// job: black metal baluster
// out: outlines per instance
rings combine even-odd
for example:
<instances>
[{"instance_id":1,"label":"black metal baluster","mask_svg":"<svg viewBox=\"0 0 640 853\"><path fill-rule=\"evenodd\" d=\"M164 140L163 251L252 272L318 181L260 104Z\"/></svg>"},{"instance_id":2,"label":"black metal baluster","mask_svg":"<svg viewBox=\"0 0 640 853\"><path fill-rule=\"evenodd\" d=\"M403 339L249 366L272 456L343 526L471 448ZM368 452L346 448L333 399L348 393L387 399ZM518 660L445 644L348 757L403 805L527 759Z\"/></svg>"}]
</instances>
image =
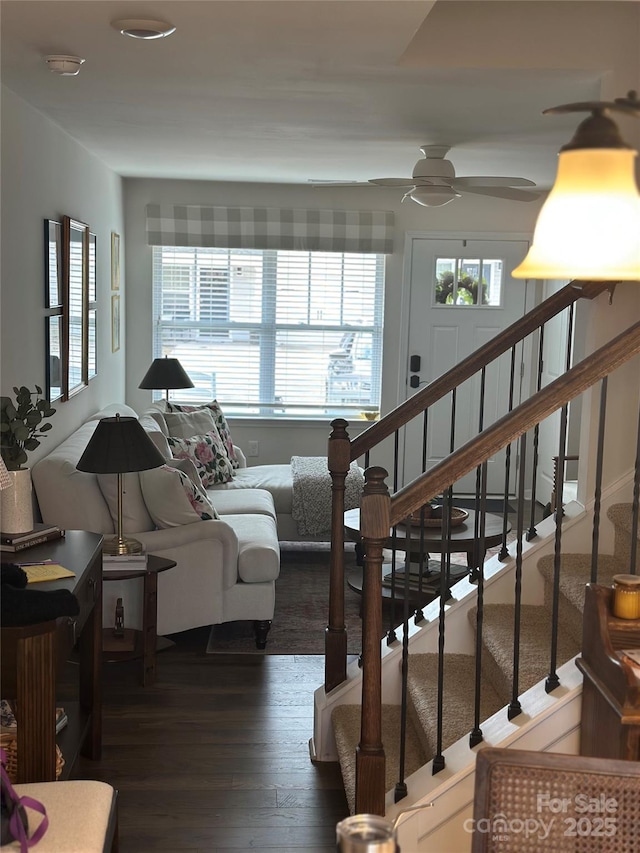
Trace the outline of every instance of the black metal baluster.
<instances>
[{"instance_id":1,"label":"black metal baluster","mask_svg":"<svg viewBox=\"0 0 640 853\"><path fill-rule=\"evenodd\" d=\"M562 485L560 485L560 496L555 515L554 565L553 576L551 640L550 659L550 670L545 682L545 689L548 694L560 684L557 671L558 629L559 607L559 589L561 565L561 548L563 516L562 505ZM564 473L566 464L566 442L568 411L568 405L564 404L561 410L558 462L559 470Z\"/></svg>"},{"instance_id":2,"label":"black metal baluster","mask_svg":"<svg viewBox=\"0 0 640 853\"><path fill-rule=\"evenodd\" d=\"M592 538L591 571L590 579L592 583L597 583L598 571L599 540L601 507L604 446L606 414L606 406L608 379L606 375L601 382L597 447L594 496L594 509ZM562 512L562 494L560 500L560 512ZM558 505L558 496L556 496L556 508Z\"/></svg>"},{"instance_id":3,"label":"black metal baluster","mask_svg":"<svg viewBox=\"0 0 640 853\"><path fill-rule=\"evenodd\" d=\"M397 641L397 636L395 630L396 598L397 566L397 541L398 535L396 526L392 527L391 542L391 569L390 600L388 616L388 623L389 625L386 640L388 646ZM394 494L398 491L399 469L399 429L395 429L394 438L393 490Z\"/></svg>"},{"instance_id":4,"label":"black metal baluster","mask_svg":"<svg viewBox=\"0 0 640 853\"><path fill-rule=\"evenodd\" d=\"M524 500L526 457L526 432L520 437L519 444L520 467L519 472L516 552L514 603L514 633L512 695L508 710L508 719L512 719L522 712L519 697L519 668L522 592L522 560L524 525Z\"/></svg>"},{"instance_id":5,"label":"black metal baluster","mask_svg":"<svg viewBox=\"0 0 640 853\"><path fill-rule=\"evenodd\" d=\"M502 544L498 556L498 561L504 562L509 555L507 544L508 523L507 508L509 504L509 489L512 447L510 442L505 449L505 475L503 495L504 504L503 519ZM509 386L508 411L511 412L513 408L513 402L515 382L516 345L514 345L511 349L510 380Z\"/></svg>"},{"instance_id":6,"label":"black metal baluster","mask_svg":"<svg viewBox=\"0 0 640 853\"><path fill-rule=\"evenodd\" d=\"M475 651L475 688L474 711L474 726L469 738L469 744L472 748L482 741L483 735L480 723L480 713L482 674L481 670L483 642L482 638L483 628L484 578L485 537L486 521L487 461L481 465L481 491L482 497L481 504L477 503L477 515L481 515L480 530L480 537L478 543L478 558L479 568L477 580L476 636Z\"/></svg>"},{"instance_id":7,"label":"black metal baluster","mask_svg":"<svg viewBox=\"0 0 640 853\"><path fill-rule=\"evenodd\" d=\"M443 753L443 710L444 676L445 626L445 606L447 590L447 561L445 552L446 548L443 543L441 557L438 648L438 685L437 708L437 735L436 754L433 759L432 766L432 774L434 775L445 767L445 761ZM444 491L443 500L442 529L443 542L450 541L450 519L452 499L452 491L450 487Z\"/></svg>"},{"instance_id":8,"label":"black metal baluster","mask_svg":"<svg viewBox=\"0 0 640 853\"><path fill-rule=\"evenodd\" d=\"M481 478L483 465L479 465L476 469L475 502L476 511L474 517L474 539L477 543L479 539L480 523L480 515L479 511L481 490ZM483 428L486 376L486 367L481 369L480 384L479 418L478 423L478 435L482 432ZM469 581L473 583L477 582L479 573L476 566L470 568L469 577Z\"/></svg>"},{"instance_id":9,"label":"black metal baluster","mask_svg":"<svg viewBox=\"0 0 640 853\"><path fill-rule=\"evenodd\" d=\"M401 665L401 710L399 756L399 776L394 789L394 802L398 802L406 796L408 792L405 780L406 752L407 708L409 641L409 612L410 576L407 565L405 567L403 613L403 635ZM411 519L407 518L405 522L408 526ZM411 527L407 526L407 534Z\"/></svg>"},{"instance_id":10,"label":"black metal baluster","mask_svg":"<svg viewBox=\"0 0 640 853\"><path fill-rule=\"evenodd\" d=\"M539 435L540 425L538 422L534 428L533 445L532 474L531 505L529 528L526 535L526 540L530 541L537 536L537 530L535 524L536 494L537 484L537 470L539 462ZM539 331L538 359L536 391L540 391L542 387L543 361L543 355L544 335L545 325L542 324Z\"/></svg>"},{"instance_id":11,"label":"black metal baluster","mask_svg":"<svg viewBox=\"0 0 640 853\"><path fill-rule=\"evenodd\" d=\"M420 514L420 535L418 571L418 600L422 602L423 586L423 575L425 572L425 558L428 562L428 556L425 552L424 531L424 507L421 507ZM425 409L423 413L422 446L422 473L426 472L427 466L428 413L428 409ZM417 604L414 614L414 621L417 625L425 619L422 605ZM427 574L429 574L427 561Z\"/></svg>"}]
</instances>

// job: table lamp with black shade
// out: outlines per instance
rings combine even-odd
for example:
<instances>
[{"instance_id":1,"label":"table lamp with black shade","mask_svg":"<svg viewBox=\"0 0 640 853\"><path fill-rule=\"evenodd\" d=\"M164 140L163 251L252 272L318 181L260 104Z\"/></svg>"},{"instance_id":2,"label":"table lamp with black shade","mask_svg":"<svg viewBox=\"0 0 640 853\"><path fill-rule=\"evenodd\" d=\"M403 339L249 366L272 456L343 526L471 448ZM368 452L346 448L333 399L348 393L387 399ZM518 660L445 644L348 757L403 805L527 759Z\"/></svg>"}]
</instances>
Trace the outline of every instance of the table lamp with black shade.
<instances>
[{"instance_id":1,"label":"table lamp with black shade","mask_svg":"<svg viewBox=\"0 0 640 853\"><path fill-rule=\"evenodd\" d=\"M140 383L139 388L147 390L165 389L166 400L169 401L169 390L177 389L192 388L194 384L187 374L177 358L170 358L166 357L153 359L154 360Z\"/></svg>"},{"instance_id":2,"label":"table lamp with black shade","mask_svg":"<svg viewBox=\"0 0 640 853\"><path fill-rule=\"evenodd\" d=\"M120 555L141 553L144 546L137 540L123 537L122 510L122 477L124 473L137 472L159 467L164 464L165 460L135 417L122 417L116 413L116 417L101 418L76 467L81 471L99 474L117 474L117 534L115 538L108 539L103 542L103 553L111 555Z\"/></svg>"}]
</instances>

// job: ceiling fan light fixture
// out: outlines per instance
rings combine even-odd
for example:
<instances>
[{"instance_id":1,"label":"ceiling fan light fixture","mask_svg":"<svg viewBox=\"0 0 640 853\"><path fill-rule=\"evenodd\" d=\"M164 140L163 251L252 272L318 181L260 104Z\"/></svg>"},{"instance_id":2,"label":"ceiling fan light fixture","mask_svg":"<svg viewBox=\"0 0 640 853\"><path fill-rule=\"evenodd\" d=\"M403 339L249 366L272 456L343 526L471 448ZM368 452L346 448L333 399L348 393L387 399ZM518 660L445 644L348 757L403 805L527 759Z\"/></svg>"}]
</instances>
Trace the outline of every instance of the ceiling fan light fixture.
<instances>
[{"instance_id":1,"label":"ceiling fan light fixture","mask_svg":"<svg viewBox=\"0 0 640 853\"><path fill-rule=\"evenodd\" d=\"M136 19L115 20L111 25L123 35L133 38L143 40L152 40L166 37L175 32L176 27L166 22L154 20Z\"/></svg>"},{"instance_id":2,"label":"ceiling fan light fixture","mask_svg":"<svg viewBox=\"0 0 640 853\"><path fill-rule=\"evenodd\" d=\"M418 204L428 207L440 207L462 196L452 188L447 186L430 185L416 187L407 194L409 198Z\"/></svg>"},{"instance_id":3,"label":"ceiling fan light fixture","mask_svg":"<svg viewBox=\"0 0 640 853\"><path fill-rule=\"evenodd\" d=\"M556 181L538 216L531 247L525 259L511 274L516 278L563 279L614 281L625 280L640 281L640 194L635 176L634 161L638 153L623 142L610 118L603 115L605 109L616 108L616 104L577 104L558 108L551 111L575 111L579 108L593 110L593 115L581 124L574 138L560 151ZM630 92L623 111L640 112L640 102Z\"/></svg>"}]
</instances>

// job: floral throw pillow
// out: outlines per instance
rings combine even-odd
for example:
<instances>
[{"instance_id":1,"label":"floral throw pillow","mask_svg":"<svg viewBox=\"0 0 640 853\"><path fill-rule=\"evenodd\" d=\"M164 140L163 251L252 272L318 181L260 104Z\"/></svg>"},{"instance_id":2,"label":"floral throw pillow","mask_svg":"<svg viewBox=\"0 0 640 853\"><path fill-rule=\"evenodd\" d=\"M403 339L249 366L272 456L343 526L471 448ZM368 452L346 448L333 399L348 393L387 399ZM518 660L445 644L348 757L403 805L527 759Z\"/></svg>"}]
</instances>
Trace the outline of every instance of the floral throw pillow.
<instances>
[{"instance_id":1,"label":"floral throw pillow","mask_svg":"<svg viewBox=\"0 0 640 853\"><path fill-rule=\"evenodd\" d=\"M150 515L157 527L162 528L185 525L200 520L210 520L220 518L205 493L195 485L187 474L181 470L164 464L158 468L140 472L140 483L146 506Z\"/></svg>"},{"instance_id":2,"label":"floral throw pillow","mask_svg":"<svg viewBox=\"0 0 640 853\"><path fill-rule=\"evenodd\" d=\"M223 412L217 400L213 400L212 402L198 406L181 405L173 403L168 403L168 411L173 412L182 412L187 413L196 411L200 409L208 409L211 413L217 430L224 444L225 450L233 468L239 468L239 463L234 448L229 427Z\"/></svg>"},{"instance_id":3,"label":"floral throw pillow","mask_svg":"<svg viewBox=\"0 0 640 853\"><path fill-rule=\"evenodd\" d=\"M188 438L180 438L169 435L167 438L173 457L177 459L191 459L194 463L205 488L218 483L225 483L233 478L233 468L226 452L221 438L215 430L205 434Z\"/></svg>"}]
</instances>

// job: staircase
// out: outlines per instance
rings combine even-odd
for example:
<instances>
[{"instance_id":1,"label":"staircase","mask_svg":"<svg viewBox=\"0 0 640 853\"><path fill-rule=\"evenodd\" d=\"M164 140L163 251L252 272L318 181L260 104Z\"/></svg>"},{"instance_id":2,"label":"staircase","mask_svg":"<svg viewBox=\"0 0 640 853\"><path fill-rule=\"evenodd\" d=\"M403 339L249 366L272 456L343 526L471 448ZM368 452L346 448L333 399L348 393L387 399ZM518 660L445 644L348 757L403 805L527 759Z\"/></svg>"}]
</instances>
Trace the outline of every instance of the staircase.
<instances>
[{"instance_id":1,"label":"staircase","mask_svg":"<svg viewBox=\"0 0 640 853\"><path fill-rule=\"evenodd\" d=\"M316 691L312 758L323 762L339 759L351 810L395 817L402 810L434 800L431 815L416 812L405 818L399 844L410 851L467 849L468 836L455 848L449 838L471 806L476 747L481 743L578 752L581 675L573 660L581 646L581 616L585 582L609 583L612 574L636 571L640 482L637 367L631 359L640 352L640 321L629 326L548 385L542 387L542 346L546 323L562 309L573 315L575 301L597 299L606 287L603 282L570 284L505 332L420 391L351 441L346 420L333 421L328 456L333 486L329 616L325 639L325 684ZM446 599L446 571L437 601L404 616L404 623L382 635L382 573L384 548L396 550L394 530L436 495L444 495L442 538L449 537L452 496L466 493L456 483L476 471L474 538L483 554L488 463L505 450L504 500L517 504L516 544L508 547L506 518L500 553L453 587L451 599ZM581 460L592 494L539 524L525 517L525 500L535 507L539 431L547 418L558 418L558 470L565 471L568 404L582 406ZM366 473L360 512L360 532L364 556L362 669L347 661L344 619L344 480L351 461L362 458ZM497 360L511 351L512 370L505 415L484 427L484 389ZM476 383L478 404L478 434L468 442L456 447L456 389L464 382ZM450 401L451 454L438 463L427 464L431 409L446 398ZM422 473L403 486L398 485L399 454L409 422L423 433ZM516 348L526 345L538 352L537 392L515 406ZM374 450L393 473L391 487L386 486L387 468L371 463ZM621 413L620 399L633 399L631 415ZM618 403L608 421L607 390ZM518 463L515 491L510 473L511 459ZM570 364L571 339L565 357Z\"/></svg>"},{"instance_id":2,"label":"staircase","mask_svg":"<svg viewBox=\"0 0 640 853\"><path fill-rule=\"evenodd\" d=\"M505 714L512 699L515 606L511 603L491 603L484 606L482 636L482 680L480 720L484 721L503 708ZM419 653L409 655L408 678L406 777L434 758L437 752L438 654ZM540 604L522 604L520 619L519 683L516 695L523 693L547 676L549 665L549 640L552 617L554 554L539 558L537 568L544 581L544 602ZM568 553L561 556L559 598L558 667L580 653L582 641L582 613L585 585L591 579L591 554ZM473 728L474 718L473 688L476 668L475 654L444 653L443 749L466 737ZM348 802L352 814L355 810L355 757L360 735L360 705L346 704L335 708L332 715L335 739ZM610 585L614 574L628 572L632 515L632 504L615 504L608 509L607 516L614 528L614 555L598 555L598 584ZM400 741L400 706L383 705L383 743L391 745ZM385 786L390 792L400 775L397 750L388 749ZM469 620L475 632L477 612L475 607L468 611Z\"/></svg>"}]
</instances>

